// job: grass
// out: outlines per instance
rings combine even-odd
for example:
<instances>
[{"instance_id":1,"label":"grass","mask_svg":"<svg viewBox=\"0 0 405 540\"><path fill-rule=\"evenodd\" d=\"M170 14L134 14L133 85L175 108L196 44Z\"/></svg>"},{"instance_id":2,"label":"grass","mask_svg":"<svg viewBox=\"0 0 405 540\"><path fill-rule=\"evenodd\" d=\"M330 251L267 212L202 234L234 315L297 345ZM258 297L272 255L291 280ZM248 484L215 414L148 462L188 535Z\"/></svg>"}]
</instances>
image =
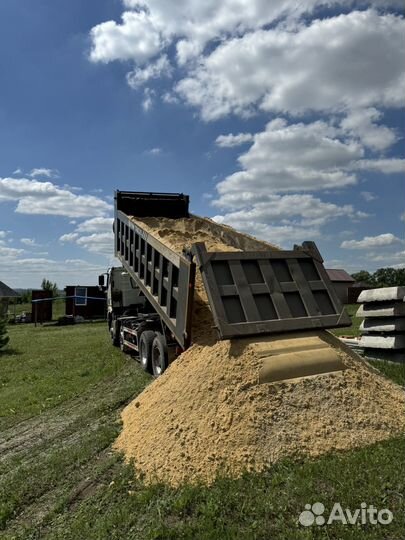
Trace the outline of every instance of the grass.
<instances>
[{"instance_id":1,"label":"grass","mask_svg":"<svg viewBox=\"0 0 405 540\"><path fill-rule=\"evenodd\" d=\"M317 460L289 460L280 462L263 474L247 474L238 480L219 479L210 487L185 485L177 489L162 485L146 486L110 447L121 428L118 421L121 408L152 380L140 370L135 361L111 346L105 326L99 323L65 327L35 327L31 325L10 327L11 349L0 357L2 384L0 395L1 424L0 453L0 537L5 539L94 540L135 539L143 540L198 539L213 540L322 539L402 539L404 529L405 437L353 451L327 455ZM394 514L394 522L385 526L355 526L336 524L325 527L301 527L297 521L305 503L322 502L329 512L335 501L354 510L364 501L379 508L389 508ZM391 366L387 375L400 380L399 366Z\"/></svg>"},{"instance_id":2,"label":"grass","mask_svg":"<svg viewBox=\"0 0 405 540\"><path fill-rule=\"evenodd\" d=\"M338 328L333 330L333 333L338 336L352 336L356 337L360 335L360 331L359 328L361 323L364 319L354 316L359 308L359 304L349 304L344 306L352 321L352 326L348 327Z\"/></svg>"},{"instance_id":3,"label":"grass","mask_svg":"<svg viewBox=\"0 0 405 540\"><path fill-rule=\"evenodd\" d=\"M31 303L23 303L19 304L9 304L9 313L10 319L14 317L15 314L17 316L22 314L23 312L28 313L32 313L32 318L34 321L34 315ZM52 318L55 322L60 317L65 315L65 299L59 299L52 302Z\"/></svg>"}]
</instances>

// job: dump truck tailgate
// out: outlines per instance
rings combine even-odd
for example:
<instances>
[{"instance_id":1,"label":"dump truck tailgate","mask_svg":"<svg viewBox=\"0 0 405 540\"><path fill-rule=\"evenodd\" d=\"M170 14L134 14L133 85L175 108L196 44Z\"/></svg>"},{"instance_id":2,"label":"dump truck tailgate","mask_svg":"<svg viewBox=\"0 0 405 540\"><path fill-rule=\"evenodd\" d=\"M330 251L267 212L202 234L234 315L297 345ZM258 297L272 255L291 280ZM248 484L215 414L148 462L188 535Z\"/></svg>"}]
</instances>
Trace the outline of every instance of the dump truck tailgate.
<instances>
[{"instance_id":1,"label":"dump truck tailgate","mask_svg":"<svg viewBox=\"0 0 405 540\"><path fill-rule=\"evenodd\" d=\"M306 248L298 247L292 251L222 252L207 252L203 243L195 243L192 249L201 272L216 326L221 339L226 339L244 336L276 333L295 330L330 328L341 326L350 326L351 321L340 302L327 275L316 247L314 243L306 243Z\"/></svg>"}]
</instances>

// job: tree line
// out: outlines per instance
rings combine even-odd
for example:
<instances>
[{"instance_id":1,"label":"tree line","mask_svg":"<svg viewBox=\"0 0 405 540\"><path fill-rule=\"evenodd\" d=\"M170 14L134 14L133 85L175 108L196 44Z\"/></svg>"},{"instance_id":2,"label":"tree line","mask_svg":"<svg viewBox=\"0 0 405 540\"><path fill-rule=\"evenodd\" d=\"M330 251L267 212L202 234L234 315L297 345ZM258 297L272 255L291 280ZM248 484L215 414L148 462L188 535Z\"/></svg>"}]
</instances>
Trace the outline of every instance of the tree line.
<instances>
[{"instance_id":1,"label":"tree line","mask_svg":"<svg viewBox=\"0 0 405 540\"><path fill-rule=\"evenodd\" d=\"M385 287L400 286L405 286L405 268L397 269L388 267L376 270L373 274L365 270L362 270L351 275L357 282L364 282L371 286L375 288Z\"/></svg>"}]
</instances>

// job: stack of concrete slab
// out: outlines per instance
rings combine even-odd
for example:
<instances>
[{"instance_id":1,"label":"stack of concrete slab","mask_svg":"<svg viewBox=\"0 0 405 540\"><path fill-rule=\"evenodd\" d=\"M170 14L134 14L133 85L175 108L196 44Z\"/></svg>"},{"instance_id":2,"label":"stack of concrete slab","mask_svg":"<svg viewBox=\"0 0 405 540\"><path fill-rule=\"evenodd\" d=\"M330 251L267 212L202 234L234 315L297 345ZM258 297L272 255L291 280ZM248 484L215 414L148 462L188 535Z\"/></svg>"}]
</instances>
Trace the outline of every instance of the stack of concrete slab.
<instances>
[{"instance_id":1,"label":"stack of concrete slab","mask_svg":"<svg viewBox=\"0 0 405 540\"><path fill-rule=\"evenodd\" d=\"M360 330L362 335L359 341L359 345L364 348L365 356L372 358L378 358L396 361L405 362L405 286L400 287L389 287L362 291L358 298L358 302L362 304L357 313L357 317L364 317L364 321L361 323Z\"/></svg>"}]
</instances>

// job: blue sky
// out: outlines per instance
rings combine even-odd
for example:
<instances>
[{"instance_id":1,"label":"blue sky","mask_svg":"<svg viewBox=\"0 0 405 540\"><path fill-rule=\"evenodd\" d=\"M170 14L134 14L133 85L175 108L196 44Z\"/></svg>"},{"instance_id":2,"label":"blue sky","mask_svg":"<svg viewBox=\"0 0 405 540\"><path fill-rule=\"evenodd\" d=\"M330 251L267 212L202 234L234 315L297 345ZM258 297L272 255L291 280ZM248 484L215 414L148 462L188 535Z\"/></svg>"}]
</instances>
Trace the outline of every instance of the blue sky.
<instances>
[{"instance_id":1,"label":"blue sky","mask_svg":"<svg viewBox=\"0 0 405 540\"><path fill-rule=\"evenodd\" d=\"M93 2L50 0L1 0L0 13L0 279L13 287L38 287L45 276L60 285L95 283L98 274L113 262L111 235L112 197L114 189L174 191L190 193L192 210L266 239L285 248L304 240L315 240L328 265L352 271L404 264L405 174L404 146L405 26L400 1L328 2L327 7L317 0L292 1L232 0L200 2L196 0L100 0Z\"/></svg>"}]
</instances>

